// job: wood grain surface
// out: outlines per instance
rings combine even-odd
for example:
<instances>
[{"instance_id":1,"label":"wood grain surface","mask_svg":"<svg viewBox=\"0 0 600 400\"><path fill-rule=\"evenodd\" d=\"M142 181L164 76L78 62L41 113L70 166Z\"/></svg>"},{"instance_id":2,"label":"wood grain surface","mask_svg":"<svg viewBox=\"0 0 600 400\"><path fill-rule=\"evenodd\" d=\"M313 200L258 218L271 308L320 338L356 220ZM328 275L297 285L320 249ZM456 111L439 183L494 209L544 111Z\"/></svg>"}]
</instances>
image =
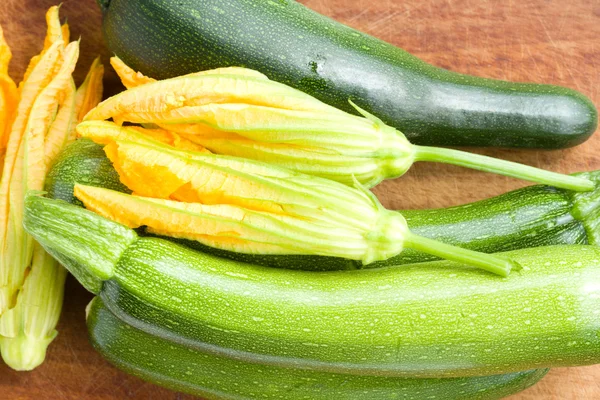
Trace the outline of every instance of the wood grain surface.
<instances>
[{"instance_id":1,"label":"wood grain surface","mask_svg":"<svg viewBox=\"0 0 600 400\"><path fill-rule=\"evenodd\" d=\"M307 0L304 4L318 11L403 48L429 62L459 72L508 80L558 84L580 90L600 106L600 0L530 0L526 2L510 0ZM84 320L84 307L92 297L71 278L67 282L64 311L59 327L60 334L51 346L45 364L30 373L17 373L0 364L0 399L91 399L193 399L189 396L170 392L119 372L96 354L88 343ZM419 208L442 207L483 199L526 185L513 179L437 164L417 164L401 179L385 182L374 190L387 208ZM0 0L0 21L14 53L11 74L20 80L28 59L40 50L44 33L44 11L59 0ZM600 366L556 369L535 386L510 400L600 400ZM538 151L487 149L474 151L562 172L600 169L600 136L596 136L579 147L556 151ZM108 61L108 53L102 42L100 14L93 0L63 0L61 14L71 25L73 38L81 37L82 56L76 76L81 80L93 58L99 53ZM109 93L118 90L115 76L108 67L106 81Z\"/></svg>"}]
</instances>

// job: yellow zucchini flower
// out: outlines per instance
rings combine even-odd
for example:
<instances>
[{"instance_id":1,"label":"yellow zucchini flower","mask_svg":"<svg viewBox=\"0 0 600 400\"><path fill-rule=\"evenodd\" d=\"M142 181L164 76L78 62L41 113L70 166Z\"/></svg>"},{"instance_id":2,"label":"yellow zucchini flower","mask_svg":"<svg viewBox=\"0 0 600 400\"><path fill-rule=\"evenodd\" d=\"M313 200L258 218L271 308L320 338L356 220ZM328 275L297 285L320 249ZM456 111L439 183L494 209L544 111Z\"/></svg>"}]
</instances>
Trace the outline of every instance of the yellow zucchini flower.
<instances>
[{"instance_id":1,"label":"yellow zucchini flower","mask_svg":"<svg viewBox=\"0 0 600 400\"><path fill-rule=\"evenodd\" d=\"M446 258L468 263L506 276L513 264L508 260L455 247L414 235L408 229L405 219L399 213L385 210L375 196L357 182L352 186L251 160L202 152L178 150L145 134L143 129L133 129L102 121L87 121L77 127L78 134L105 145L104 149L124 183L135 195L129 195L101 188L79 185L75 186L75 195L92 211L132 228L146 226L151 233L194 240L219 249L250 254L298 254L340 257L361 261L366 264L397 255L407 246Z\"/></svg>"},{"instance_id":2,"label":"yellow zucchini flower","mask_svg":"<svg viewBox=\"0 0 600 400\"><path fill-rule=\"evenodd\" d=\"M6 75L6 67L11 55L0 31L0 151L3 156L0 186L0 352L7 365L16 370L31 370L43 362L47 347L57 335L56 327L61 311L66 270L23 230L24 198L27 190L42 190L47 171L66 144L73 140L77 115L86 113L101 100L101 67L97 62L91 72L96 78L77 90L71 75L79 56L79 42L70 42L68 25L60 23L58 6L49 8L46 17L48 26L42 52L31 59L23 80L17 89Z\"/></svg>"},{"instance_id":3,"label":"yellow zucchini flower","mask_svg":"<svg viewBox=\"0 0 600 400\"><path fill-rule=\"evenodd\" d=\"M105 120L111 118L119 124L125 122L156 125L179 134L217 154L223 154L263 161L311 175L320 176L350 185L356 180L366 187L372 187L384 179L402 176L415 161L444 162L578 191L593 190L594 184L586 178L563 175L516 163L450 149L411 145L402 133L352 103L359 115L354 115L341 111L291 87L272 81L255 71L241 68L227 68L197 73L161 81L156 81L133 71L118 59L113 59L113 65L129 89L103 102L86 116L85 120Z\"/></svg>"}]
</instances>

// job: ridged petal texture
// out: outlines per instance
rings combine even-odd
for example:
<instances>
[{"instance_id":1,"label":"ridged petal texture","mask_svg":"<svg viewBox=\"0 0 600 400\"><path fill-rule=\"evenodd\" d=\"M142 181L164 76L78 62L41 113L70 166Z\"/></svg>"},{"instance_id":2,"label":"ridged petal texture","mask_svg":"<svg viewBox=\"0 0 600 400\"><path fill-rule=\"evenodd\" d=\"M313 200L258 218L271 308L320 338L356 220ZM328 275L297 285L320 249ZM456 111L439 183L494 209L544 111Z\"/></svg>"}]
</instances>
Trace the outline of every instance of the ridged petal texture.
<instances>
[{"instance_id":1,"label":"ridged petal texture","mask_svg":"<svg viewBox=\"0 0 600 400\"><path fill-rule=\"evenodd\" d=\"M65 145L74 139L74 131L78 113L86 113L101 100L101 73L97 63L94 71L95 81L77 91L71 76L79 55L79 42L69 42L69 29L67 24L60 25L59 8L55 6L48 10L46 17L48 28L42 52L31 59L23 80L17 89L12 85L12 91L6 91L6 65L11 55L0 33L0 83L0 109L10 111L10 116L0 113L0 130L3 134L0 148L6 149L0 185L0 350L5 361L10 367L19 370L31 370L44 361L47 346L57 334L55 329L61 311L66 270L23 230L24 200L27 191L42 191L48 169ZM8 103L11 107L3 108L1 102L11 99ZM77 105L78 94L87 100Z\"/></svg>"},{"instance_id":2,"label":"ridged petal texture","mask_svg":"<svg viewBox=\"0 0 600 400\"><path fill-rule=\"evenodd\" d=\"M333 181L252 160L195 151L186 151L172 147L179 137L152 133L154 129L123 127L107 121L85 121L77 126L78 134L102 144L121 180L136 196L80 186L76 187L75 194L89 209L130 227L147 227L152 233L196 240L206 245L230 251L252 254L298 254L331 256L362 261L366 264L398 255L404 247L413 247L442 257L477 265L492 272L507 276L513 266L510 261L455 247L411 234L402 215L384 209L373 194L357 183L352 187Z\"/></svg>"},{"instance_id":3,"label":"ridged petal texture","mask_svg":"<svg viewBox=\"0 0 600 400\"><path fill-rule=\"evenodd\" d=\"M366 118L354 116L327 105L299 91L272 81L252 70L241 68L224 68L192 74L164 81L156 81L130 69L119 59L114 56L111 62L126 87L131 89L108 100L86 116L86 120L102 120L111 118L118 123L131 122L158 125L165 129L176 132L216 153L264 161L308 174L329 178L352 186L356 180L367 187L373 186L387 177L402 175L413 162L412 148L402 134L372 116L365 114Z\"/></svg>"},{"instance_id":4,"label":"ridged petal texture","mask_svg":"<svg viewBox=\"0 0 600 400\"><path fill-rule=\"evenodd\" d=\"M205 153L211 153L202 146L188 140L173 132L158 128L147 129L135 126L120 126L108 121L86 121L77 125L76 131L79 136L91 138L97 143L107 145L116 140L123 140L142 143L156 144L160 142L181 150Z\"/></svg>"},{"instance_id":5,"label":"ridged petal texture","mask_svg":"<svg viewBox=\"0 0 600 400\"><path fill-rule=\"evenodd\" d=\"M335 256L361 260L367 263L394 255L402 250L402 235L406 230L406 223L400 215L385 211L373 195L362 189L353 188L317 177L306 175L251 160L215 155L205 152L178 150L169 145L173 142L142 128L120 127L114 123L101 121L86 121L77 127L78 134L105 145L105 151L119 173L121 180L137 196L132 196L98 188L77 185L75 195L90 209L130 227L147 226L152 233L196 240L213 247L244 253L283 254L313 254ZM396 234L386 236L376 234L388 224Z\"/></svg>"},{"instance_id":6,"label":"ridged petal texture","mask_svg":"<svg viewBox=\"0 0 600 400\"><path fill-rule=\"evenodd\" d=\"M196 240L213 247L245 253L276 254L305 254L309 248L315 254L344 256L348 258L362 258L366 252L369 244L361 230L351 230L326 224L320 224L287 216L254 211L226 204L210 205L127 195L119 192L95 187L78 185L74 188L76 196L92 211L132 228L147 226L149 231L156 234Z\"/></svg>"},{"instance_id":7,"label":"ridged petal texture","mask_svg":"<svg viewBox=\"0 0 600 400\"><path fill-rule=\"evenodd\" d=\"M81 122L84 116L102 100L104 67L101 62L99 57L94 60L84 81L80 87L78 88L75 96L76 118L76 123Z\"/></svg>"}]
</instances>

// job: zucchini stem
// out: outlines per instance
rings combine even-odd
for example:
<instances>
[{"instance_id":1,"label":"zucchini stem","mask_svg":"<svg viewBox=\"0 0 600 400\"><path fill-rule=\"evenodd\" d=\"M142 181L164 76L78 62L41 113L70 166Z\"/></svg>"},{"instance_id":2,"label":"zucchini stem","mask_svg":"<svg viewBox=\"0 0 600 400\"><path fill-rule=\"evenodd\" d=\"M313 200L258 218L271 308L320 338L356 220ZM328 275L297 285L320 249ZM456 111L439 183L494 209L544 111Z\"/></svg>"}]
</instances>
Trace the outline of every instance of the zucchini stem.
<instances>
[{"instance_id":1,"label":"zucchini stem","mask_svg":"<svg viewBox=\"0 0 600 400\"><path fill-rule=\"evenodd\" d=\"M512 268L521 269L520 265L509 259L502 258L494 255L478 252L447 244L408 232L407 231L404 244L407 247L446 259L477 267L484 270L501 276L506 278L510 273Z\"/></svg>"},{"instance_id":2,"label":"zucchini stem","mask_svg":"<svg viewBox=\"0 0 600 400\"><path fill-rule=\"evenodd\" d=\"M423 146L414 146L415 156L414 161L425 161L446 163L465 167L485 172L489 172L542 184L553 186L559 188L576 191L592 191L595 187L594 183L588 179L574 176L557 173L518 163L452 149Z\"/></svg>"}]
</instances>

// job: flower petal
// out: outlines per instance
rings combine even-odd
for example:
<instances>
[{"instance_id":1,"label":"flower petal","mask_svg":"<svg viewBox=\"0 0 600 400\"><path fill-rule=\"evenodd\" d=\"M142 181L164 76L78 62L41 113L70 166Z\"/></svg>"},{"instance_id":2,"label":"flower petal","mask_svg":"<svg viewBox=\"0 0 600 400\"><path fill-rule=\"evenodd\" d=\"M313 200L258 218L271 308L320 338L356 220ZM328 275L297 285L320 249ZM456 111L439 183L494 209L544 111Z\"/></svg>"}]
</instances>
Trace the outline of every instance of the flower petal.
<instances>
[{"instance_id":1,"label":"flower petal","mask_svg":"<svg viewBox=\"0 0 600 400\"><path fill-rule=\"evenodd\" d=\"M357 259L363 256L369 246L361 232L309 223L286 216L273 216L228 205L208 205L134 196L96 187L75 185L75 194L87 208L103 216L132 228L147 226L149 231L168 236L196 240L209 246L226 250L254 254L312 254L338 256Z\"/></svg>"},{"instance_id":2,"label":"flower petal","mask_svg":"<svg viewBox=\"0 0 600 400\"><path fill-rule=\"evenodd\" d=\"M124 86L128 89L143 85L150 83L156 82L156 80L150 77L147 77L140 72L135 71L124 63L120 58L114 56L109 60L112 66L121 80ZM220 68L183 75L186 76L219 75L219 74L228 75L236 75L252 77L263 79L268 79L265 75L257 71L245 68L237 67L226 67L224 68Z\"/></svg>"}]
</instances>

